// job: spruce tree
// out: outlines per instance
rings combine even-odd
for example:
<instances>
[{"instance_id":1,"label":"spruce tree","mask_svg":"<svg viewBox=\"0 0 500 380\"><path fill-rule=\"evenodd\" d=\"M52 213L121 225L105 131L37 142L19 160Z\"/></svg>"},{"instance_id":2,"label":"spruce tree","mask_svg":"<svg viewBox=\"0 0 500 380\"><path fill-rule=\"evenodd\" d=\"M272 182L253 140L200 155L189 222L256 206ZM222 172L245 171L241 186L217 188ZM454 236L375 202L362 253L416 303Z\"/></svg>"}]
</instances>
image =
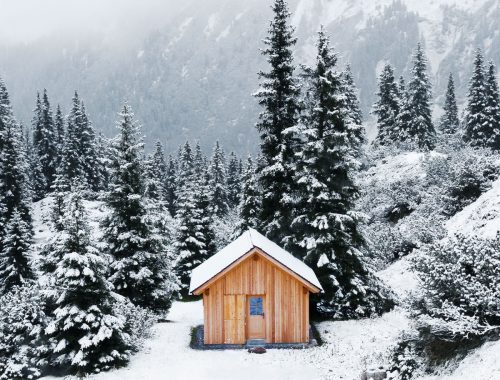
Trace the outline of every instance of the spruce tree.
<instances>
[{"instance_id":1,"label":"spruce tree","mask_svg":"<svg viewBox=\"0 0 500 380\"><path fill-rule=\"evenodd\" d=\"M224 152L217 140L214 148L211 162L210 171L212 194L212 199L211 201L215 216L222 218L227 214L229 210L226 177L226 165Z\"/></svg>"},{"instance_id":2,"label":"spruce tree","mask_svg":"<svg viewBox=\"0 0 500 380\"><path fill-rule=\"evenodd\" d=\"M397 122L398 130L398 139L399 141L413 145L420 149L433 149L436 141L436 133L432 121L430 103L432 99L431 94L431 87L427 72L427 60L421 45L418 44L413 58L412 77L408 83L407 98L400 113L408 113L408 117L403 116L399 118Z\"/></svg>"},{"instance_id":3,"label":"spruce tree","mask_svg":"<svg viewBox=\"0 0 500 380\"><path fill-rule=\"evenodd\" d=\"M400 108L404 101L406 93L406 84L403 75L401 75L399 79L398 86L398 92Z\"/></svg>"},{"instance_id":4,"label":"spruce tree","mask_svg":"<svg viewBox=\"0 0 500 380\"><path fill-rule=\"evenodd\" d=\"M101 188L101 177L100 166L97 149L96 136L95 131L86 111L86 109L83 102L81 102L80 111L81 116L80 135L80 142L79 153L85 179L89 187L93 191L99 191Z\"/></svg>"},{"instance_id":5,"label":"spruce tree","mask_svg":"<svg viewBox=\"0 0 500 380\"><path fill-rule=\"evenodd\" d=\"M19 126L10 124L6 128L3 141L3 151L0 156L0 165L2 173L1 177L0 188L1 203L3 207L3 218L6 222L11 218L15 209L19 212L22 219L28 223L31 223L30 206L30 196L27 177L28 167L26 160L25 148L22 143L22 138Z\"/></svg>"},{"instance_id":6,"label":"spruce tree","mask_svg":"<svg viewBox=\"0 0 500 380\"><path fill-rule=\"evenodd\" d=\"M488 116L486 112L486 83L482 52L478 49L475 56L474 63L474 69L473 74L470 80L469 90L467 98L466 114L464 124L464 132L463 136L464 140L474 146L487 146L486 142L489 136L486 126L488 126Z\"/></svg>"},{"instance_id":7,"label":"spruce tree","mask_svg":"<svg viewBox=\"0 0 500 380\"><path fill-rule=\"evenodd\" d=\"M146 194L149 198L163 203L165 199L165 188L167 169L162 146L160 141L157 141L155 145L155 152L148 159L146 165L146 175L147 179L146 188Z\"/></svg>"},{"instance_id":8,"label":"spruce tree","mask_svg":"<svg viewBox=\"0 0 500 380\"><path fill-rule=\"evenodd\" d=\"M49 365L68 373L80 375L98 372L122 365L129 360L128 336L124 333L125 319L114 314L113 310L114 298L112 294L113 287L106 277L106 262L92 243L85 209L80 190L71 194L65 214L64 229L57 235L58 243L50 254L56 257L55 276L55 290L58 294L52 320L46 330L48 336L54 347L49 354Z\"/></svg>"},{"instance_id":9,"label":"spruce tree","mask_svg":"<svg viewBox=\"0 0 500 380\"><path fill-rule=\"evenodd\" d=\"M259 91L255 95L263 109L259 116L257 127L260 134L262 159L258 169L260 186L262 190L261 225L262 232L270 239L286 247L291 236L290 225L292 218L291 212L295 187L293 179L295 173L297 142L296 128L298 120L299 106L298 98L300 93L297 79L294 77L293 50L296 43L293 27L289 25L290 14L285 0L275 0L272 9L274 13L274 17L270 24L267 36L264 40L265 47L262 52L266 57L270 67L269 71L258 73L261 80Z\"/></svg>"},{"instance_id":10,"label":"spruce tree","mask_svg":"<svg viewBox=\"0 0 500 380\"><path fill-rule=\"evenodd\" d=\"M486 107L485 111L488 121L488 125L485 127L488 134L486 144L489 147L495 150L500 150L500 102L498 85L496 77L496 69L494 64L490 62L486 76Z\"/></svg>"},{"instance_id":11,"label":"spruce tree","mask_svg":"<svg viewBox=\"0 0 500 380\"><path fill-rule=\"evenodd\" d=\"M305 69L304 76L307 88L304 114L302 123L303 145L298 166L296 180L298 185L296 214L292 225L294 232L295 254L300 257L315 270L325 292L314 297L316 312L324 317L335 318L365 317L386 310L391 304L382 293L383 289L373 273L365 266L361 253L364 241L359 229L359 216L354 210L354 203L359 194L353 177L358 168L357 148L350 136L350 115L344 104L345 95L341 74L336 71L337 58L330 46L328 39L322 28L319 33L317 47L318 51L315 66Z\"/></svg>"},{"instance_id":12,"label":"spruce tree","mask_svg":"<svg viewBox=\"0 0 500 380\"><path fill-rule=\"evenodd\" d=\"M144 176L142 163L143 145L140 139L140 131L134 119L129 106L125 105L120 115L120 120L117 124L119 129L119 135L113 140L111 159L111 175L109 189L105 197L107 205L111 211L109 215L103 222L103 236L106 246L106 252L114 258L110 266L110 280L114 285L117 292L127 297L135 304L159 312L167 311L171 304L173 293L176 289L176 281L173 275L171 264L168 259L162 237L157 235L151 222L151 217L147 215L144 193Z\"/></svg>"},{"instance_id":13,"label":"spruce tree","mask_svg":"<svg viewBox=\"0 0 500 380\"><path fill-rule=\"evenodd\" d=\"M241 189L242 189L241 178L239 167L239 161L236 156L235 152L231 152L229 158L227 170L227 187L228 201L228 205L231 210L235 209L239 204Z\"/></svg>"},{"instance_id":14,"label":"spruce tree","mask_svg":"<svg viewBox=\"0 0 500 380\"><path fill-rule=\"evenodd\" d=\"M199 142L197 142L195 148L193 159L193 165L194 177L192 178L199 179L205 174L205 173L207 169L207 160L202 151Z\"/></svg>"},{"instance_id":15,"label":"spruce tree","mask_svg":"<svg viewBox=\"0 0 500 380\"><path fill-rule=\"evenodd\" d=\"M36 202L44 198L46 194L46 179L43 174L38 154L32 142L32 138L27 135L26 140L27 158L29 170L29 175L28 182L30 190L32 200Z\"/></svg>"},{"instance_id":16,"label":"spruce tree","mask_svg":"<svg viewBox=\"0 0 500 380\"><path fill-rule=\"evenodd\" d=\"M59 103L57 106L56 113L54 119L54 126L55 136L57 151L57 161L58 165L61 162L62 158L64 143L65 136L64 119Z\"/></svg>"},{"instance_id":17,"label":"spruce tree","mask_svg":"<svg viewBox=\"0 0 500 380\"><path fill-rule=\"evenodd\" d=\"M97 177L96 186L96 191L103 191L107 190L107 186L109 181L109 173L108 168L110 160L110 144L108 139L100 132L97 137L95 142L96 148L96 153L97 159L95 172Z\"/></svg>"},{"instance_id":18,"label":"spruce tree","mask_svg":"<svg viewBox=\"0 0 500 380\"><path fill-rule=\"evenodd\" d=\"M377 126L378 132L374 143L384 146L391 145L396 141L395 133L396 129L396 122L400 109L400 93L396 83L392 66L387 64L380 75L379 80L379 89L377 93L378 100L374 105L372 113L377 116Z\"/></svg>"},{"instance_id":19,"label":"spruce tree","mask_svg":"<svg viewBox=\"0 0 500 380\"><path fill-rule=\"evenodd\" d=\"M202 177L193 178L191 182L191 191L186 194L179 206L176 217L179 222L179 226L175 245L177 257L175 268L181 287L180 293L184 297L188 296L189 285L191 276L191 271L215 253L213 223L212 219L210 181L208 173L205 173Z\"/></svg>"},{"instance_id":20,"label":"spruce tree","mask_svg":"<svg viewBox=\"0 0 500 380\"><path fill-rule=\"evenodd\" d=\"M247 164L242 179L243 185L241 197L238 207L238 211L239 221L232 236L236 238L250 228L259 229L260 201L260 195L256 173L255 166L250 155L247 160Z\"/></svg>"},{"instance_id":21,"label":"spruce tree","mask_svg":"<svg viewBox=\"0 0 500 380\"><path fill-rule=\"evenodd\" d=\"M179 204L182 203L184 197L189 191L193 177L194 171L194 159L191 147L188 141L179 149L178 167L176 179L177 185L177 192L176 196Z\"/></svg>"},{"instance_id":22,"label":"spruce tree","mask_svg":"<svg viewBox=\"0 0 500 380\"><path fill-rule=\"evenodd\" d=\"M64 168L64 174L68 182L78 181L78 183L87 184L81 152L82 131L83 117L81 111L81 106L79 97L77 92L75 92L72 102L72 107L69 115L67 119L67 126L66 137L64 143L62 164Z\"/></svg>"},{"instance_id":23,"label":"spruce tree","mask_svg":"<svg viewBox=\"0 0 500 380\"><path fill-rule=\"evenodd\" d=\"M177 166L175 161L172 155L169 155L168 160L168 164L165 181L165 199L167 204L167 208L171 216L174 216L176 212L176 207L177 199L176 195L177 191L176 181L177 177Z\"/></svg>"},{"instance_id":24,"label":"spruce tree","mask_svg":"<svg viewBox=\"0 0 500 380\"><path fill-rule=\"evenodd\" d=\"M56 231L60 231L63 229L64 215L65 205L65 201L67 194L70 189L70 184L67 180L63 173L63 169L61 165L57 167L55 179L52 185L51 189L53 197L53 203L51 213L51 219Z\"/></svg>"},{"instance_id":25,"label":"spruce tree","mask_svg":"<svg viewBox=\"0 0 500 380\"><path fill-rule=\"evenodd\" d=\"M343 101L342 101L345 114L345 119L348 138L350 139L350 143L359 158L361 154L362 146L366 140L365 131L362 125L362 114L357 93L358 91L354 82L354 79L349 65L348 64L342 75L342 85Z\"/></svg>"},{"instance_id":26,"label":"spruce tree","mask_svg":"<svg viewBox=\"0 0 500 380\"><path fill-rule=\"evenodd\" d=\"M45 189L44 190L45 194L49 192L53 182L56 170L58 150L57 139L52 111L46 90L44 90L42 100L38 94L37 97L37 104L35 110L35 115L33 121L33 144L39 161L42 174L44 178Z\"/></svg>"},{"instance_id":27,"label":"spruce tree","mask_svg":"<svg viewBox=\"0 0 500 380\"><path fill-rule=\"evenodd\" d=\"M345 103L348 110L348 113L354 124L361 125L363 118L358 97L358 90L354 82L354 80L350 65L347 65L343 73L342 80L343 78L343 90L345 98Z\"/></svg>"},{"instance_id":28,"label":"spruce tree","mask_svg":"<svg viewBox=\"0 0 500 380\"><path fill-rule=\"evenodd\" d=\"M3 247L0 253L0 294L8 292L15 286L20 286L35 277L29 257L30 256L31 238L32 234L30 224L23 220L17 209L14 209L12 215L8 221L5 230L3 238Z\"/></svg>"},{"instance_id":29,"label":"spruce tree","mask_svg":"<svg viewBox=\"0 0 500 380\"><path fill-rule=\"evenodd\" d=\"M444 107L444 113L440 121L440 126L439 128L442 133L447 135L454 134L458 130L459 124L458 113L458 109L455 96L455 87L453 77L454 76L450 73L448 81Z\"/></svg>"}]
</instances>

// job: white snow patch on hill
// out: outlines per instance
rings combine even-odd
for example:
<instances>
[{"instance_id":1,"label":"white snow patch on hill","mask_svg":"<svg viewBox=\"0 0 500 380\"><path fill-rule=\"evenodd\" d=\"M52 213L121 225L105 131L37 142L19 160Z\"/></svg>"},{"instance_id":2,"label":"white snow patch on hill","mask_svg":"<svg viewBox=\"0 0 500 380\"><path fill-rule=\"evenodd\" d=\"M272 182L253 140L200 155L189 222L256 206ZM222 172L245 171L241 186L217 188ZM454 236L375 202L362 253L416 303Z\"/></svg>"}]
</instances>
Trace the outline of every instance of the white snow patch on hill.
<instances>
[{"instance_id":1,"label":"white snow patch on hill","mask_svg":"<svg viewBox=\"0 0 500 380\"><path fill-rule=\"evenodd\" d=\"M500 379L500 363L499 359L500 347L500 341L495 342L489 342L474 351L465 358L451 374L441 374L434 376L430 376L422 377L421 380L496 380Z\"/></svg>"},{"instance_id":2,"label":"white snow patch on hill","mask_svg":"<svg viewBox=\"0 0 500 380\"><path fill-rule=\"evenodd\" d=\"M415 253L413 253L400 259L390 266L382 271L378 272L378 276L403 300L410 294L418 290L420 283L417 275L411 270L411 260Z\"/></svg>"},{"instance_id":3,"label":"white snow patch on hill","mask_svg":"<svg viewBox=\"0 0 500 380\"><path fill-rule=\"evenodd\" d=\"M461 233L471 235L475 235L487 238L493 238L500 230L500 179L493 183L492 188L488 191L480 196L475 202L468 206L458 213L447 222L445 226L450 235L456 233Z\"/></svg>"},{"instance_id":4,"label":"white snow patch on hill","mask_svg":"<svg viewBox=\"0 0 500 380\"><path fill-rule=\"evenodd\" d=\"M428 153L414 152L407 152L394 156L381 159L379 163L368 170L364 176L363 180L386 183L391 183L396 182L404 178L413 178L418 177L423 178L425 174L423 162L427 154L431 157L443 156L443 153L433 152Z\"/></svg>"}]
</instances>

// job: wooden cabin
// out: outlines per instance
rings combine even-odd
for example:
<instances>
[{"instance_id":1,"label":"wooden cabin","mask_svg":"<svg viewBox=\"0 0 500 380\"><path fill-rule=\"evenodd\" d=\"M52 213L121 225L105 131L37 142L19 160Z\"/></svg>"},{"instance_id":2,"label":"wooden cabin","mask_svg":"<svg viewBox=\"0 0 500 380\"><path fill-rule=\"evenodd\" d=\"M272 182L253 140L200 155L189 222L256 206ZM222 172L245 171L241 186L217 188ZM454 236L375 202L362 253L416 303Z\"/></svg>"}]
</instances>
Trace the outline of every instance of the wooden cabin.
<instances>
[{"instance_id":1,"label":"wooden cabin","mask_svg":"<svg viewBox=\"0 0 500 380\"><path fill-rule=\"evenodd\" d=\"M267 343L309 343L309 294L323 291L314 271L305 264L253 229L249 229L233 242L193 270L191 275L190 294L203 295L204 317L204 344L244 344L250 341L258 340Z\"/></svg>"}]
</instances>

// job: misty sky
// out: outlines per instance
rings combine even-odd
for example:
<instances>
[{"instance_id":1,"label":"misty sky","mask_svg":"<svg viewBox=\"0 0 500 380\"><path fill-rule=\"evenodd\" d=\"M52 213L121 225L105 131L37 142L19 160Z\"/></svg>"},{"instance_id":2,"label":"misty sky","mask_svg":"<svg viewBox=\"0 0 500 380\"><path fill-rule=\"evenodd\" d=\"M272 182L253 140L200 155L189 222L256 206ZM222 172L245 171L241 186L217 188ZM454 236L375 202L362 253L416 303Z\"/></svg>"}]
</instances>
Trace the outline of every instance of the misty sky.
<instances>
[{"instance_id":1,"label":"misty sky","mask_svg":"<svg viewBox=\"0 0 500 380\"><path fill-rule=\"evenodd\" d=\"M167 20L169 15L176 12L176 9L185 4L186 0L0 0L0 11L2 15L0 25L0 43L8 44L24 42L32 42L41 37L68 31L81 33L96 32L102 32L112 37L133 32L151 28Z\"/></svg>"}]
</instances>

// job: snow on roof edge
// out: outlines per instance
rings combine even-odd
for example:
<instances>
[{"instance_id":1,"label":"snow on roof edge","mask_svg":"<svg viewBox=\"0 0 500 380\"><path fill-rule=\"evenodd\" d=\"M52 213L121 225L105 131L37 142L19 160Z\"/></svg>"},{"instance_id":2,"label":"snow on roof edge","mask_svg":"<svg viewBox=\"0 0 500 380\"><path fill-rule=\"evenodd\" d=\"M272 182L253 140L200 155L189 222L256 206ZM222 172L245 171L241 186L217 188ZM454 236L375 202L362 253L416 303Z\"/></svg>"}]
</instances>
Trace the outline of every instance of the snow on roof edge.
<instances>
[{"instance_id":1,"label":"snow on roof edge","mask_svg":"<svg viewBox=\"0 0 500 380\"><path fill-rule=\"evenodd\" d=\"M254 248L258 248L296 274L304 280L322 291L322 287L313 270L304 263L264 236L254 229L249 229L232 242L198 266L192 270L189 294L202 286L215 276L223 271L229 266L252 250Z\"/></svg>"}]
</instances>

